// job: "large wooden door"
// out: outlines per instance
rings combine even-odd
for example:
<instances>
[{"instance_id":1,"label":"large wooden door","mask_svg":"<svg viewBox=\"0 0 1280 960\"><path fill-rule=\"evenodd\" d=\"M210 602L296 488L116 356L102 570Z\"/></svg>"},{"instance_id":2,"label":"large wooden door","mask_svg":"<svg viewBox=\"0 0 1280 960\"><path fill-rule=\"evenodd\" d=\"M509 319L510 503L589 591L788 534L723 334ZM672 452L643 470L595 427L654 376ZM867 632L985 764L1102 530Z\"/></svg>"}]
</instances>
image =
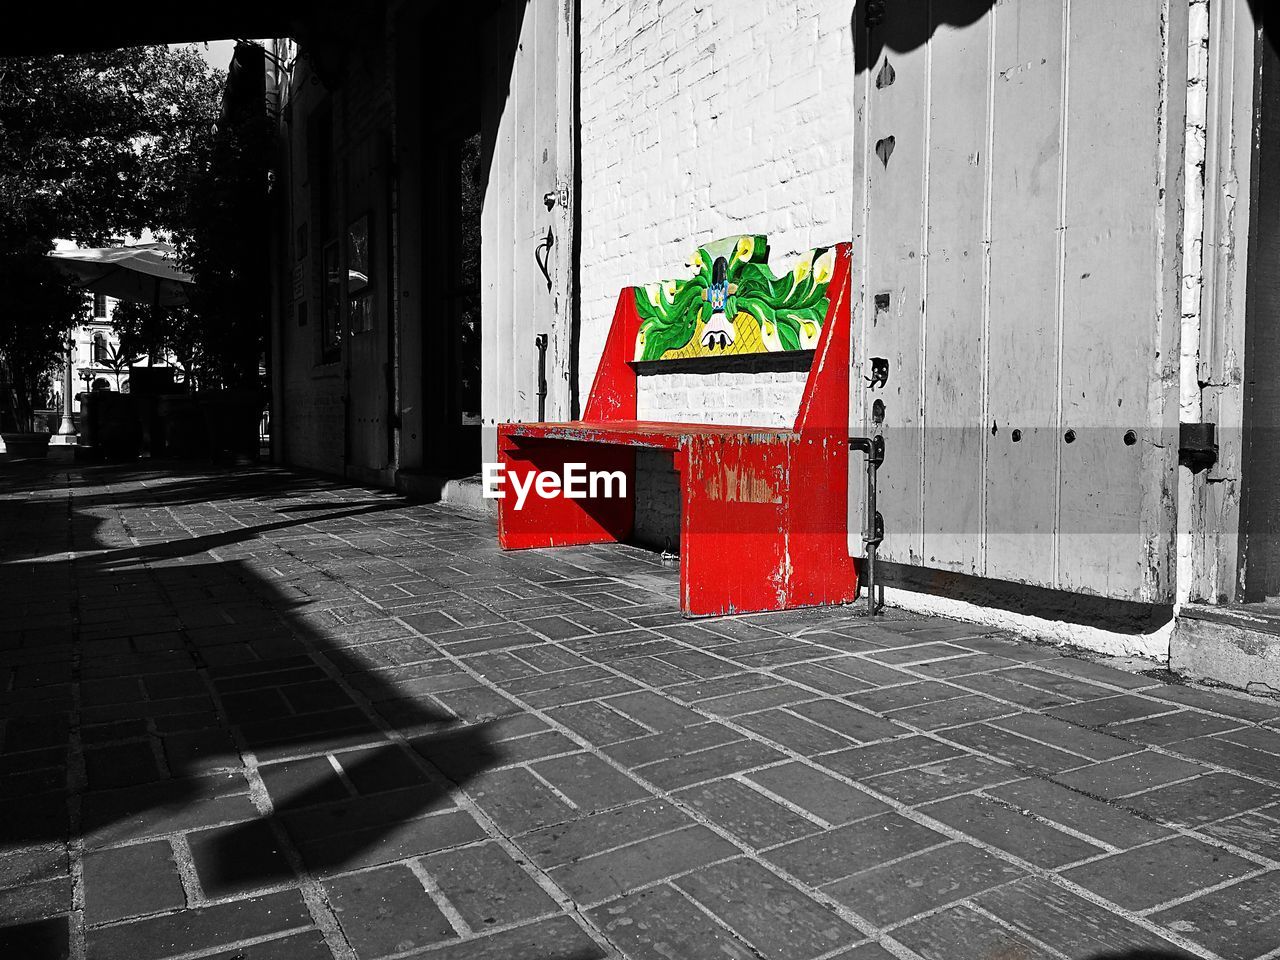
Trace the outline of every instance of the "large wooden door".
<instances>
[{"instance_id":1,"label":"large wooden door","mask_svg":"<svg viewBox=\"0 0 1280 960\"><path fill-rule=\"evenodd\" d=\"M879 488L885 535L881 556L892 562L1129 600L1165 603L1172 597L1177 425L1177 307L1186 15L1157 0L933 0L929 3L857 5L860 205L855 214L855 266L862 282L855 306L855 365L852 433L882 430L888 443ZM886 362L887 383L872 376L875 357Z\"/></svg>"},{"instance_id":2,"label":"large wooden door","mask_svg":"<svg viewBox=\"0 0 1280 960\"><path fill-rule=\"evenodd\" d=\"M507 0L486 18L483 93L485 152L489 159L482 215L482 411L485 460L496 460L493 429L498 422L535 420L539 414L540 351L545 350L546 397L543 407L547 419L567 419L571 414L571 378L574 372L575 254L574 227L576 120L575 67L577 4L571 0Z\"/></svg>"}]
</instances>

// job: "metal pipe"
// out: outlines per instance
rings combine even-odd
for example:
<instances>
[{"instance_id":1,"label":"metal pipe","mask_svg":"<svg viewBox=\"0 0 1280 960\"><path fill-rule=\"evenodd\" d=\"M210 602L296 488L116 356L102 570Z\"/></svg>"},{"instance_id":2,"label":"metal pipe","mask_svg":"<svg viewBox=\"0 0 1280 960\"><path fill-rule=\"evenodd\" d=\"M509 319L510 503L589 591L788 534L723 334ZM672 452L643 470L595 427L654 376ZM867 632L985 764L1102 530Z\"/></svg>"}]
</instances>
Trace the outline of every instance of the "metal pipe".
<instances>
[{"instance_id":1,"label":"metal pipe","mask_svg":"<svg viewBox=\"0 0 1280 960\"><path fill-rule=\"evenodd\" d=\"M873 437L849 437L850 450L857 450L866 456L866 516L863 539L866 554L864 567L868 614L874 615L882 609L883 604L877 600L875 568L878 547L883 539L883 520L877 509L877 480L878 470L884 459L885 447L883 436L877 435Z\"/></svg>"}]
</instances>

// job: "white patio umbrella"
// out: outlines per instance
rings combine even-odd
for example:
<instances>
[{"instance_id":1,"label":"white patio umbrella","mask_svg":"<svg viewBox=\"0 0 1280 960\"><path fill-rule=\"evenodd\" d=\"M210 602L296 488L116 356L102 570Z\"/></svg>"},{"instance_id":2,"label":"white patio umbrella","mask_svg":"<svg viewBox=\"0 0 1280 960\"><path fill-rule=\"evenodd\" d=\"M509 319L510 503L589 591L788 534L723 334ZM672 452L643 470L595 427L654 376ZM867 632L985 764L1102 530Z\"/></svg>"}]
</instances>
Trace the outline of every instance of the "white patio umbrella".
<instances>
[{"instance_id":1,"label":"white patio umbrella","mask_svg":"<svg viewBox=\"0 0 1280 960\"><path fill-rule=\"evenodd\" d=\"M188 302L187 291L193 278L177 266L173 245L154 242L127 246L62 250L49 253L63 271L76 278L80 288L116 298L162 307L182 306Z\"/></svg>"}]
</instances>

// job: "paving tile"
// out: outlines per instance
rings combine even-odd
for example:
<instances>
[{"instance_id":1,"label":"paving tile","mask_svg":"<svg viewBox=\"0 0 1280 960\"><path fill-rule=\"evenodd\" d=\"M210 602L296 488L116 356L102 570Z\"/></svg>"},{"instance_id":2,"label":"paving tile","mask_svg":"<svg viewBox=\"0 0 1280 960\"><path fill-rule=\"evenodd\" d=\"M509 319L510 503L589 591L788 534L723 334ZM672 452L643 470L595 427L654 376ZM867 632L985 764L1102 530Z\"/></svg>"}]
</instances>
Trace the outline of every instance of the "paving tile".
<instances>
[{"instance_id":1,"label":"paving tile","mask_svg":"<svg viewBox=\"0 0 1280 960\"><path fill-rule=\"evenodd\" d=\"M834 956L832 960L895 960L896 954L891 953L878 943L874 942L867 942L853 947Z\"/></svg>"},{"instance_id":2,"label":"paving tile","mask_svg":"<svg viewBox=\"0 0 1280 960\"><path fill-rule=\"evenodd\" d=\"M397 745L385 744L375 748L343 752L335 756L346 778L362 794L371 794L426 784L429 780L407 752Z\"/></svg>"},{"instance_id":3,"label":"paving tile","mask_svg":"<svg viewBox=\"0 0 1280 960\"><path fill-rule=\"evenodd\" d=\"M1102 854L1103 848L1075 837L1001 803L985 797L965 795L921 807L920 812L936 819L977 840L1041 867L1052 868Z\"/></svg>"},{"instance_id":4,"label":"paving tile","mask_svg":"<svg viewBox=\"0 0 1280 960\"><path fill-rule=\"evenodd\" d=\"M440 852L424 858L421 862L440 890L473 930L480 931L489 926L510 924L558 912L559 906L508 854L498 843L488 843Z\"/></svg>"},{"instance_id":5,"label":"paving tile","mask_svg":"<svg viewBox=\"0 0 1280 960\"><path fill-rule=\"evenodd\" d=\"M949 699L887 712L885 718L924 730L933 730L1001 717L1015 712L1017 708L984 696L972 694Z\"/></svg>"},{"instance_id":6,"label":"paving tile","mask_svg":"<svg viewBox=\"0 0 1280 960\"><path fill-rule=\"evenodd\" d=\"M977 847L964 843L951 843L855 875L824 886L822 891L878 926L888 925L965 898L1024 876L1024 870Z\"/></svg>"},{"instance_id":7,"label":"paving tile","mask_svg":"<svg viewBox=\"0 0 1280 960\"><path fill-rule=\"evenodd\" d=\"M968 726L946 729L938 735L974 751L986 754L1024 770L1040 774L1053 774L1089 763L1088 759L1024 737L1002 728L985 723L976 723Z\"/></svg>"},{"instance_id":8,"label":"paving tile","mask_svg":"<svg viewBox=\"0 0 1280 960\"><path fill-rule=\"evenodd\" d=\"M879 687L904 684L915 681L915 677L903 671L859 657L848 656L825 659L814 665L847 676L862 686ZM784 668L780 668L777 672L781 676Z\"/></svg>"},{"instance_id":9,"label":"paving tile","mask_svg":"<svg viewBox=\"0 0 1280 960\"><path fill-rule=\"evenodd\" d=\"M743 858L711 866L672 881L673 885L695 900L765 957L775 960L805 960L819 956L860 937L860 932L828 907L817 902L760 865Z\"/></svg>"},{"instance_id":10,"label":"paving tile","mask_svg":"<svg viewBox=\"0 0 1280 960\"><path fill-rule=\"evenodd\" d=\"M1094 796L1113 799L1208 772L1208 768L1189 761L1149 751L1130 756L1092 765L1070 772L1057 774L1054 779L1068 787Z\"/></svg>"},{"instance_id":11,"label":"paving tile","mask_svg":"<svg viewBox=\"0 0 1280 960\"><path fill-rule=\"evenodd\" d=\"M326 756L280 762L259 767L258 772L266 787L274 808L278 811L297 809L315 804L347 799L352 796Z\"/></svg>"},{"instance_id":12,"label":"paving tile","mask_svg":"<svg viewBox=\"0 0 1280 960\"><path fill-rule=\"evenodd\" d=\"M790 711L814 722L830 728L857 743L866 743L900 736L909 732L905 727L837 700L824 699L791 705Z\"/></svg>"},{"instance_id":13,"label":"paving tile","mask_svg":"<svg viewBox=\"0 0 1280 960\"><path fill-rule=\"evenodd\" d=\"M850 694L845 699L866 709L878 713L909 707L917 707L962 697L967 695L967 690L950 684L928 680Z\"/></svg>"},{"instance_id":14,"label":"paving tile","mask_svg":"<svg viewBox=\"0 0 1280 960\"><path fill-rule=\"evenodd\" d=\"M294 875L273 832L265 821L257 820L231 826L189 833L187 840L200 884L206 896L212 899L221 898L273 886L293 879Z\"/></svg>"},{"instance_id":15,"label":"paving tile","mask_svg":"<svg viewBox=\"0 0 1280 960\"><path fill-rule=\"evenodd\" d=\"M1272 703L1188 685L1164 685L1147 692L1148 696L1177 704L1193 707L1213 713L1255 722L1262 722L1280 717L1280 706Z\"/></svg>"},{"instance_id":16,"label":"paving tile","mask_svg":"<svg viewBox=\"0 0 1280 960\"><path fill-rule=\"evenodd\" d=\"M863 689L869 689L871 684L832 669L828 666L829 660L791 664L774 668L771 672L776 676L796 685L813 688L824 694L840 696Z\"/></svg>"},{"instance_id":17,"label":"paving tile","mask_svg":"<svg viewBox=\"0 0 1280 960\"><path fill-rule=\"evenodd\" d=\"M1236 856L1221 848L1184 836L1176 836L1063 871L1064 877L1127 909L1141 911L1258 870L1257 864Z\"/></svg>"},{"instance_id":18,"label":"paving tile","mask_svg":"<svg viewBox=\"0 0 1280 960\"><path fill-rule=\"evenodd\" d=\"M603 752L620 763L630 766L638 766L744 739L741 733L720 722L705 722L671 731L641 737L606 747Z\"/></svg>"},{"instance_id":19,"label":"paving tile","mask_svg":"<svg viewBox=\"0 0 1280 960\"><path fill-rule=\"evenodd\" d=\"M1173 753L1237 771L1247 776L1262 779L1280 785L1280 768L1274 755L1227 741L1217 737L1200 737L1171 744L1167 747Z\"/></svg>"},{"instance_id":20,"label":"paving tile","mask_svg":"<svg viewBox=\"0 0 1280 960\"><path fill-rule=\"evenodd\" d=\"M763 858L812 886L829 883L949 840L946 836L895 813L885 813L773 849L764 854Z\"/></svg>"},{"instance_id":21,"label":"paving tile","mask_svg":"<svg viewBox=\"0 0 1280 960\"><path fill-rule=\"evenodd\" d=\"M1193 956L1174 942L1042 878L1030 877L976 896L973 902L1016 930L1042 942L1070 957L1125 957L1128 950L1138 957L1146 956L1140 950L1157 951L1152 955L1168 960Z\"/></svg>"},{"instance_id":22,"label":"paving tile","mask_svg":"<svg viewBox=\"0 0 1280 960\"><path fill-rule=\"evenodd\" d=\"M11 849L0 855L0 887L14 886L57 878L69 874L69 862L66 847L60 843L22 849Z\"/></svg>"},{"instance_id":23,"label":"paving tile","mask_svg":"<svg viewBox=\"0 0 1280 960\"><path fill-rule=\"evenodd\" d=\"M706 718L667 698L655 693L643 691L636 693L608 698L606 705L627 717L654 730L665 732L683 727L706 722Z\"/></svg>"},{"instance_id":24,"label":"paving tile","mask_svg":"<svg viewBox=\"0 0 1280 960\"><path fill-rule=\"evenodd\" d=\"M1157 745L1164 745L1203 736L1208 736L1237 728L1240 722L1233 718L1225 718L1190 710L1179 710L1172 713L1112 725L1107 732L1113 736L1126 738L1137 743Z\"/></svg>"},{"instance_id":25,"label":"paving tile","mask_svg":"<svg viewBox=\"0 0 1280 960\"><path fill-rule=\"evenodd\" d=\"M1024 812L1033 812L1040 817L1062 825L1111 846L1124 849L1168 835L1171 829L1134 815L1117 806L1094 799L1055 783L1037 778L1031 778L991 788L986 792Z\"/></svg>"},{"instance_id":26,"label":"paving tile","mask_svg":"<svg viewBox=\"0 0 1280 960\"><path fill-rule=\"evenodd\" d=\"M639 772L647 780L666 791L764 766L787 759L786 755L761 743L743 740L682 756L677 756L644 766Z\"/></svg>"},{"instance_id":27,"label":"paving tile","mask_svg":"<svg viewBox=\"0 0 1280 960\"><path fill-rule=\"evenodd\" d=\"M979 960L1035 958L1044 955L1042 946L1026 935L999 924L990 917L965 904L946 908L938 913L911 922L893 930L893 938L927 960Z\"/></svg>"},{"instance_id":28,"label":"paving tile","mask_svg":"<svg viewBox=\"0 0 1280 960\"><path fill-rule=\"evenodd\" d=\"M396 865L330 879L324 883L325 891L346 937L360 960L366 960L456 938L457 934L417 878L406 866Z\"/></svg>"},{"instance_id":29,"label":"paving tile","mask_svg":"<svg viewBox=\"0 0 1280 960\"><path fill-rule=\"evenodd\" d=\"M177 870L170 844L166 841L155 841L142 844L86 854L83 863L83 880L85 895L85 922L92 925L179 908L185 905L186 898Z\"/></svg>"},{"instance_id":30,"label":"paving tile","mask_svg":"<svg viewBox=\"0 0 1280 960\"><path fill-rule=\"evenodd\" d=\"M311 927L312 919L299 893L291 890L257 897L120 924L89 929L86 934L86 960L118 960L124 956L134 960L159 960L173 955L263 936Z\"/></svg>"},{"instance_id":31,"label":"paving tile","mask_svg":"<svg viewBox=\"0 0 1280 960\"><path fill-rule=\"evenodd\" d=\"M999 673L960 676L950 680L954 685L1004 701L1028 709L1040 710L1070 702L1069 698L1020 683Z\"/></svg>"},{"instance_id":32,"label":"paving tile","mask_svg":"<svg viewBox=\"0 0 1280 960\"><path fill-rule=\"evenodd\" d=\"M738 717L735 722L769 740L801 754L810 755L848 748L852 741L847 737L782 709L775 709Z\"/></svg>"},{"instance_id":33,"label":"paving tile","mask_svg":"<svg viewBox=\"0 0 1280 960\"><path fill-rule=\"evenodd\" d=\"M1199 832L1271 860L1280 862L1280 820L1259 812L1252 812L1200 827ZM1274 814L1280 811L1274 807L1266 812Z\"/></svg>"},{"instance_id":34,"label":"paving tile","mask_svg":"<svg viewBox=\"0 0 1280 960\"><path fill-rule=\"evenodd\" d=\"M161 776L155 754L149 742L139 741L84 750L84 763L90 789L97 790L131 786L159 780Z\"/></svg>"},{"instance_id":35,"label":"paving tile","mask_svg":"<svg viewBox=\"0 0 1280 960\"><path fill-rule=\"evenodd\" d=\"M0 956L39 958L43 960L66 960L70 955L71 948L68 918L62 916L20 923L0 927Z\"/></svg>"},{"instance_id":36,"label":"paving tile","mask_svg":"<svg viewBox=\"0 0 1280 960\"><path fill-rule=\"evenodd\" d=\"M705 913L685 896L668 886L663 885L634 893L590 911L586 914L630 960L675 960L679 958L713 957L728 960L759 960L759 954L740 939L709 920Z\"/></svg>"},{"instance_id":37,"label":"paving tile","mask_svg":"<svg viewBox=\"0 0 1280 960\"><path fill-rule=\"evenodd\" d=\"M545 827L519 836L515 842L541 867L548 868L569 863L613 847L632 843L693 825L693 819L674 805L664 800L652 799L643 802Z\"/></svg>"},{"instance_id":38,"label":"paving tile","mask_svg":"<svg viewBox=\"0 0 1280 960\"><path fill-rule=\"evenodd\" d=\"M1252 726L1246 726L1219 735L1219 739L1245 747L1274 755L1280 755L1280 732L1270 727Z\"/></svg>"},{"instance_id":39,"label":"paving tile","mask_svg":"<svg viewBox=\"0 0 1280 960\"><path fill-rule=\"evenodd\" d=\"M727 830L738 840L755 849L764 848L816 833L822 829L819 825L775 802L738 780L727 779L713 781L675 793L675 798L696 808L700 814Z\"/></svg>"},{"instance_id":40,"label":"paving tile","mask_svg":"<svg viewBox=\"0 0 1280 960\"><path fill-rule=\"evenodd\" d=\"M453 798L434 788L409 788L369 797L352 797L337 802L282 813L277 816L291 837L300 842L317 841L357 829L370 828L399 823L453 807Z\"/></svg>"},{"instance_id":41,"label":"paving tile","mask_svg":"<svg viewBox=\"0 0 1280 960\"><path fill-rule=\"evenodd\" d=\"M1107 733L1099 733L1050 716L1025 712L991 721L991 725L1095 760L1105 760L1133 753L1141 748L1110 735L1115 728L1108 729Z\"/></svg>"},{"instance_id":42,"label":"paving tile","mask_svg":"<svg viewBox=\"0 0 1280 960\"><path fill-rule=\"evenodd\" d=\"M746 778L835 826L888 811L889 806L876 798L817 769L798 762L792 762L747 773Z\"/></svg>"},{"instance_id":43,"label":"paving tile","mask_svg":"<svg viewBox=\"0 0 1280 960\"><path fill-rule=\"evenodd\" d=\"M937 679L948 679L1015 666L1018 661L1009 658L987 653L967 653L957 657L925 663L914 664L911 668L914 673ZM967 650L967 644L959 646Z\"/></svg>"},{"instance_id":44,"label":"paving tile","mask_svg":"<svg viewBox=\"0 0 1280 960\"><path fill-rule=\"evenodd\" d=\"M1031 666L1024 666L1001 671L998 675L1002 678L1057 694L1070 700L1083 701L1114 696L1116 691L1100 685L1073 678L1067 677Z\"/></svg>"},{"instance_id":45,"label":"paving tile","mask_svg":"<svg viewBox=\"0 0 1280 960\"><path fill-rule=\"evenodd\" d=\"M267 941L260 941L252 945L252 953L246 953L244 948L238 947L231 950L201 957L201 960L332 960L333 955L320 932L316 930L310 930Z\"/></svg>"},{"instance_id":46,"label":"paving tile","mask_svg":"<svg viewBox=\"0 0 1280 960\"><path fill-rule=\"evenodd\" d=\"M602 746L646 735L649 731L634 721L611 709L605 701L580 703L547 711L549 716L597 746Z\"/></svg>"},{"instance_id":47,"label":"paving tile","mask_svg":"<svg viewBox=\"0 0 1280 960\"><path fill-rule=\"evenodd\" d=\"M733 717L774 707L786 706L802 701L810 699L811 695L808 691L790 684L779 684L731 695L698 701L696 706L700 709L721 717Z\"/></svg>"},{"instance_id":48,"label":"paving tile","mask_svg":"<svg viewBox=\"0 0 1280 960\"><path fill-rule=\"evenodd\" d=\"M612 899L644 886L737 854L738 849L705 827L695 825L590 856L548 871L550 877L578 903L589 905Z\"/></svg>"},{"instance_id":49,"label":"paving tile","mask_svg":"<svg viewBox=\"0 0 1280 960\"><path fill-rule=\"evenodd\" d=\"M546 785L521 767L482 774L463 787L477 804L507 833L515 834L570 818L575 811Z\"/></svg>"},{"instance_id":50,"label":"paving tile","mask_svg":"<svg viewBox=\"0 0 1280 960\"><path fill-rule=\"evenodd\" d=\"M921 736L909 736L898 739L823 755L816 760L820 765L854 780L860 780L877 774L933 764L965 755L964 749Z\"/></svg>"},{"instance_id":51,"label":"paving tile","mask_svg":"<svg viewBox=\"0 0 1280 960\"><path fill-rule=\"evenodd\" d=\"M1171 708L1168 704L1131 694L1121 694L1054 708L1048 711L1049 715L1081 726L1098 728L1168 712Z\"/></svg>"},{"instance_id":52,"label":"paving tile","mask_svg":"<svg viewBox=\"0 0 1280 960\"><path fill-rule=\"evenodd\" d=\"M1240 960L1251 960L1280 948L1280 871L1273 871L1153 914L1153 920L1178 931L1190 939L1207 947L1222 956Z\"/></svg>"},{"instance_id":53,"label":"paving tile","mask_svg":"<svg viewBox=\"0 0 1280 960\"><path fill-rule=\"evenodd\" d=\"M1014 769L989 758L973 756L962 756L933 764L872 777L861 781L865 786L908 806L912 806L1014 779L1022 775Z\"/></svg>"},{"instance_id":54,"label":"paving tile","mask_svg":"<svg viewBox=\"0 0 1280 960\"><path fill-rule=\"evenodd\" d=\"M70 912L73 906L72 897L72 884L70 876L52 879L16 887L0 888L0 922L11 923L24 923Z\"/></svg>"},{"instance_id":55,"label":"paving tile","mask_svg":"<svg viewBox=\"0 0 1280 960\"><path fill-rule=\"evenodd\" d=\"M1228 773L1211 773L1192 780L1151 791L1122 801L1123 805L1151 818L1185 826L1197 826L1230 816L1280 802L1280 787L1257 782Z\"/></svg>"},{"instance_id":56,"label":"paving tile","mask_svg":"<svg viewBox=\"0 0 1280 960\"><path fill-rule=\"evenodd\" d=\"M87 798L82 813L86 846L92 848L148 838L220 824L249 820L258 817L258 811L246 793L205 799L196 798L184 803L175 802L171 797L157 800L154 806L129 804L125 807L113 802L95 808Z\"/></svg>"},{"instance_id":57,"label":"paving tile","mask_svg":"<svg viewBox=\"0 0 1280 960\"><path fill-rule=\"evenodd\" d=\"M1165 686L1161 682L1139 673L1134 673L1110 666L1105 663L1076 656L1063 656L1041 664L1045 668L1054 672L1066 674L1128 690L1144 689Z\"/></svg>"},{"instance_id":58,"label":"paving tile","mask_svg":"<svg viewBox=\"0 0 1280 960\"><path fill-rule=\"evenodd\" d=\"M483 838L485 833L471 816L461 811L453 811L405 821L360 828L341 833L295 843L305 864L314 874L327 875L392 862L474 842Z\"/></svg>"}]
</instances>

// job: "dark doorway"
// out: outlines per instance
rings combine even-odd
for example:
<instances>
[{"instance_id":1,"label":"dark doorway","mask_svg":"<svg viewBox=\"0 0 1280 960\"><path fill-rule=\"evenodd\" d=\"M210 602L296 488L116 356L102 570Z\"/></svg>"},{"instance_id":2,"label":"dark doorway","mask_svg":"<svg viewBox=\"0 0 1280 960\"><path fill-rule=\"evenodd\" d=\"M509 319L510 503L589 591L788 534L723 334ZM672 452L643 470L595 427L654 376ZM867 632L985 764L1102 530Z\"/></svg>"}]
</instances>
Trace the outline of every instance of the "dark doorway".
<instances>
[{"instance_id":1,"label":"dark doorway","mask_svg":"<svg viewBox=\"0 0 1280 960\"><path fill-rule=\"evenodd\" d=\"M469 475L480 469L481 273L481 210L483 195L481 146L481 56L472 30L459 23L457 30L433 17L427 25L423 48L441 49L438 36L451 36L446 52L433 67L424 69L424 104L430 104L432 116L424 119L426 134L424 154L424 276L428 309L424 312L422 400L428 440L426 454L429 467L454 475Z\"/></svg>"}]
</instances>

